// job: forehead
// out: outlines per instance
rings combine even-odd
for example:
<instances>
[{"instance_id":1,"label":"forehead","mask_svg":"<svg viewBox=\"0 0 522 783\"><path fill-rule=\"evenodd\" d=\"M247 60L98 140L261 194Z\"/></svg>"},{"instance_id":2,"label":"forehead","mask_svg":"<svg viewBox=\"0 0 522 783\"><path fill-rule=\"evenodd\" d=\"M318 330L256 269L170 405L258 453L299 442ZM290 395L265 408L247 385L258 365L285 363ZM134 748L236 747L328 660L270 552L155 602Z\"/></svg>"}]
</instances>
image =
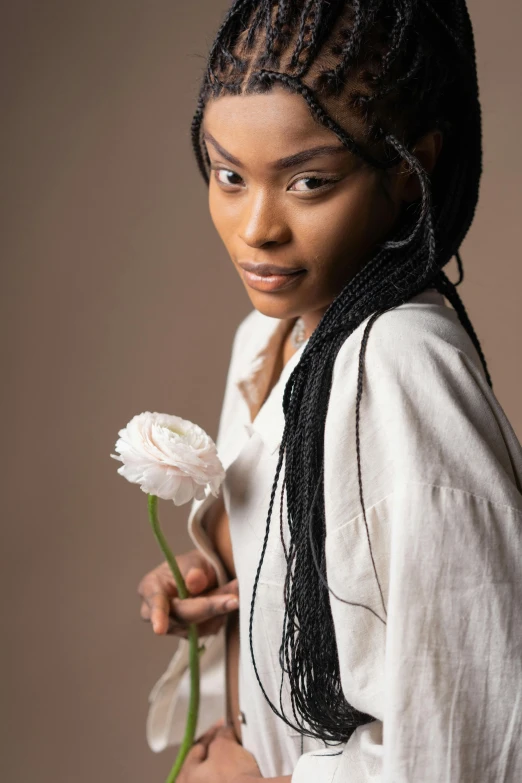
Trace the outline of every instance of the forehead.
<instances>
[{"instance_id":1,"label":"forehead","mask_svg":"<svg viewBox=\"0 0 522 783\"><path fill-rule=\"evenodd\" d=\"M261 144L265 147L292 147L297 144L314 142L328 144L337 141L335 134L314 119L306 102L300 95L290 92L276 85L270 92L259 94L227 95L209 101L205 109L203 121L203 131L207 131L232 152L229 145L235 143Z\"/></svg>"}]
</instances>

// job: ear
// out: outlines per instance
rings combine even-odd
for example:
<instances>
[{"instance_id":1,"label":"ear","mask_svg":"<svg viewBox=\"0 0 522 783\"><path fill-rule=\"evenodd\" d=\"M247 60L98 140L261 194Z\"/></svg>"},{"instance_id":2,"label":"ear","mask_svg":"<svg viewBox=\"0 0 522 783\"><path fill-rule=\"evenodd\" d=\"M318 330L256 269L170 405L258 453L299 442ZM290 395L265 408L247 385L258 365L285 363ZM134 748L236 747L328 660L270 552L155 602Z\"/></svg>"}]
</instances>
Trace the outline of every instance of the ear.
<instances>
[{"instance_id":1,"label":"ear","mask_svg":"<svg viewBox=\"0 0 522 783\"><path fill-rule=\"evenodd\" d=\"M417 158L424 169L428 174L432 173L442 146L443 140L442 132L438 129L434 129L418 139L411 151ZM402 185L402 199L407 202L412 202L421 198L421 190L419 180L417 174L411 168L407 161L403 161L400 166L399 179Z\"/></svg>"}]
</instances>

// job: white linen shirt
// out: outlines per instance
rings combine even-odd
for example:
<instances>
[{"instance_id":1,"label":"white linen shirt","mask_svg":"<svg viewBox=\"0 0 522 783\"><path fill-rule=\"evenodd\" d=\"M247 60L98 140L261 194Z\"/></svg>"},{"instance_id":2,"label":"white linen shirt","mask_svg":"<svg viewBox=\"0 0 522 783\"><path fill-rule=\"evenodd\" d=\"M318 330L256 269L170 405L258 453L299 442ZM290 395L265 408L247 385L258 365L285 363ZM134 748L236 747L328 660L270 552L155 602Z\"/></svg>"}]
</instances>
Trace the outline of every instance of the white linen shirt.
<instances>
[{"instance_id":1,"label":"white linen shirt","mask_svg":"<svg viewBox=\"0 0 522 783\"><path fill-rule=\"evenodd\" d=\"M259 559L284 422L282 398L286 381L299 360L305 344L289 360L253 422L238 384L252 373L278 321L254 310L240 323L235 336L216 444L227 473L221 489L229 519L240 597L239 703L245 719L242 729L243 746L255 756L264 777L292 774L292 783L516 783L522 782L522 449L486 379L478 356L456 314L433 288L378 318L370 333L365 362L360 424L362 474L368 533L360 506L355 441L355 403L359 352L364 323L344 341L336 357L324 436L324 475L327 573L343 691L349 703L376 719L356 730L345 744L327 747L320 741L302 737L273 714L256 681L250 655L248 628L253 583ZM282 587L286 570L279 529L279 485L255 607L253 636L256 659L262 683L275 704L279 703L280 670L278 657L283 619ZM157 752L180 741L185 722L188 689L187 644L183 639L169 666L150 694L146 733L150 747ZM202 693L198 733L224 714L224 633L208 639L202 659ZM215 566L220 584L227 578L200 522L214 496L192 504L187 526L196 545ZM287 690L283 689L283 705L292 716ZM370 541L378 580L371 564Z\"/></svg>"}]
</instances>

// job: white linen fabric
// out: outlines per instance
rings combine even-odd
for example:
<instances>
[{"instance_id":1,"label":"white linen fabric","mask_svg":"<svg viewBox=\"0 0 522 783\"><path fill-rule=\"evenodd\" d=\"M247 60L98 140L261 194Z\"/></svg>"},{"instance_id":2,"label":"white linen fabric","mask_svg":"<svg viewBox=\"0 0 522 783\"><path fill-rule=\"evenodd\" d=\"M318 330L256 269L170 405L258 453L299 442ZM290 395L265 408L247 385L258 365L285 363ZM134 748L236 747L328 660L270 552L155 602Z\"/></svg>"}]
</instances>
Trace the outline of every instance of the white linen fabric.
<instances>
[{"instance_id":1,"label":"white linen fabric","mask_svg":"<svg viewBox=\"0 0 522 783\"><path fill-rule=\"evenodd\" d=\"M284 422L282 397L286 381L301 356L304 345L293 355L253 422L236 383L249 374L278 321L253 310L239 326L234 341L217 441L227 475L221 489L228 514L240 591L240 638L239 701L246 721L242 728L244 747L253 753L264 776L292 775L292 783L518 783L522 777L522 448L486 380L478 355L456 315L437 291L430 289L379 318L370 333L365 363L361 419L361 453L366 523L360 505L355 442L355 401L359 351L364 324L345 340L336 358L324 437L324 465L327 572L343 690L349 703L376 719L355 731L346 744L328 747L289 728L270 709L255 678L248 641L250 605ZM279 529L279 486L255 608L254 643L259 675L271 699L278 705L281 674L278 657L283 617L282 587L286 570ZM151 692L146 737L155 752L180 741L185 721L187 688L187 643L182 641L169 668ZM200 732L224 714L223 632L208 642L203 664ZM214 497L192 504L188 524L194 542L215 566L221 584L225 573L200 523ZM291 717L287 690L283 688L283 705Z\"/></svg>"}]
</instances>

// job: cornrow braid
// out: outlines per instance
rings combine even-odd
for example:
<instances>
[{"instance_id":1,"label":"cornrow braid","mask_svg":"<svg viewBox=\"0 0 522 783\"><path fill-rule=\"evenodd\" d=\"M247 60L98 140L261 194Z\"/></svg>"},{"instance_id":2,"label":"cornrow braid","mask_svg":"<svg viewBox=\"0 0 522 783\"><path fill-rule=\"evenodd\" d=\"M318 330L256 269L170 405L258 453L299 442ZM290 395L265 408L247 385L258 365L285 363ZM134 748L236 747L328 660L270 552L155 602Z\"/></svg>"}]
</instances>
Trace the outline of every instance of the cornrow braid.
<instances>
[{"instance_id":1,"label":"cornrow braid","mask_svg":"<svg viewBox=\"0 0 522 783\"><path fill-rule=\"evenodd\" d=\"M265 10L265 24L266 28L265 45L265 49L259 61L259 65L265 65L272 64L277 67L277 49L275 45L276 39L277 38L275 25L272 22L272 12L273 4L269 3Z\"/></svg>"},{"instance_id":2,"label":"cornrow braid","mask_svg":"<svg viewBox=\"0 0 522 783\"><path fill-rule=\"evenodd\" d=\"M347 31L347 39L344 45L337 44L337 50L333 49L333 53L337 53L341 58L339 63L331 70L322 75L325 85L330 83L334 89L338 88L341 83L342 78L346 72L350 64L357 55L361 44L361 35L363 28L363 16L361 6L361 0L354 0L354 18L352 26Z\"/></svg>"},{"instance_id":3,"label":"cornrow braid","mask_svg":"<svg viewBox=\"0 0 522 783\"><path fill-rule=\"evenodd\" d=\"M205 182L209 184L209 158L200 135L206 102L221 95L269 92L276 84L302 97L315 120L330 131L354 154L383 172L403 161L417 175L421 195L415 207L404 210L392 232L329 305L305 347L285 386L283 397L284 426L268 508L264 537L254 581L249 618L249 647L258 684L275 715L302 733L329 742L345 742L357 727L373 719L350 705L342 691L330 600L352 603L332 590L326 578L324 484L324 431L335 361L342 344L363 323L354 414L359 496L363 519L367 526L361 458L361 404L365 387L365 356L371 349L371 330L379 317L433 286L449 300L479 354L487 381L492 384L481 346L456 288L464 277L459 249L473 219L477 203L482 166L481 118L472 27L465 0L234 0L212 46L192 123L191 136L197 163ZM254 649L256 599L271 527L273 509L282 472L282 486L279 510L280 536L287 569L283 587L284 617L279 657L281 676L278 704L268 694L258 670ZM433 128L441 130L445 140L434 171L429 177L413 152L416 141ZM331 106L345 108L365 125L365 134L353 134L332 116ZM366 526L369 552L381 598L379 607L358 605L385 625L386 608ZM460 277L454 285L442 269L455 256ZM282 701L284 678L290 686L291 715L286 714Z\"/></svg>"},{"instance_id":4,"label":"cornrow braid","mask_svg":"<svg viewBox=\"0 0 522 783\"><path fill-rule=\"evenodd\" d=\"M215 70L217 66L219 58L223 56L234 35L237 34L237 24L242 20L244 11L252 4L247 0L236 0L227 13L219 29L214 42L209 53L205 81L210 81L224 86L224 82L221 82Z\"/></svg>"},{"instance_id":5,"label":"cornrow braid","mask_svg":"<svg viewBox=\"0 0 522 783\"><path fill-rule=\"evenodd\" d=\"M317 4L317 0L306 0L301 13L300 21L300 25L294 50L291 57L290 64L290 68L294 69L298 67L299 62L299 58L305 47L305 40L307 35L310 31L310 27L309 23L310 19L310 15L313 7Z\"/></svg>"},{"instance_id":6,"label":"cornrow braid","mask_svg":"<svg viewBox=\"0 0 522 783\"><path fill-rule=\"evenodd\" d=\"M264 4L259 4L251 20L245 41L245 47L248 52L253 46L263 21L266 16L266 8Z\"/></svg>"},{"instance_id":7,"label":"cornrow braid","mask_svg":"<svg viewBox=\"0 0 522 783\"><path fill-rule=\"evenodd\" d=\"M383 58L382 65L382 78L384 78L397 58L405 37L409 33L412 13L411 5L400 0L396 0L394 4L396 11L396 17L391 34L391 43L390 48Z\"/></svg>"},{"instance_id":8,"label":"cornrow braid","mask_svg":"<svg viewBox=\"0 0 522 783\"><path fill-rule=\"evenodd\" d=\"M366 1L362 0L353 0L353 18L350 26L341 29L340 34L341 41L333 44L331 52L339 57L339 61L335 67L327 69L318 75L315 85L318 90L323 90L338 95L344 88L344 79L349 67L356 62L363 43L365 34L372 25L381 5L381 0ZM354 97L366 100L368 96L356 92ZM353 96L350 105L354 106Z\"/></svg>"},{"instance_id":9,"label":"cornrow braid","mask_svg":"<svg viewBox=\"0 0 522 783\"><path fill-rule=\"evenodd\" d=\"M336 21L343 9L344 3L340 0L333 0L329 3L325 3L317 0L310 10L310 17L308 21L309 33L309 37L306 49L306 54L301 65L296 61L297 70L293 74L296 78L301 79L307 74L331 27Z\"/></svg>"}]
</instances>

